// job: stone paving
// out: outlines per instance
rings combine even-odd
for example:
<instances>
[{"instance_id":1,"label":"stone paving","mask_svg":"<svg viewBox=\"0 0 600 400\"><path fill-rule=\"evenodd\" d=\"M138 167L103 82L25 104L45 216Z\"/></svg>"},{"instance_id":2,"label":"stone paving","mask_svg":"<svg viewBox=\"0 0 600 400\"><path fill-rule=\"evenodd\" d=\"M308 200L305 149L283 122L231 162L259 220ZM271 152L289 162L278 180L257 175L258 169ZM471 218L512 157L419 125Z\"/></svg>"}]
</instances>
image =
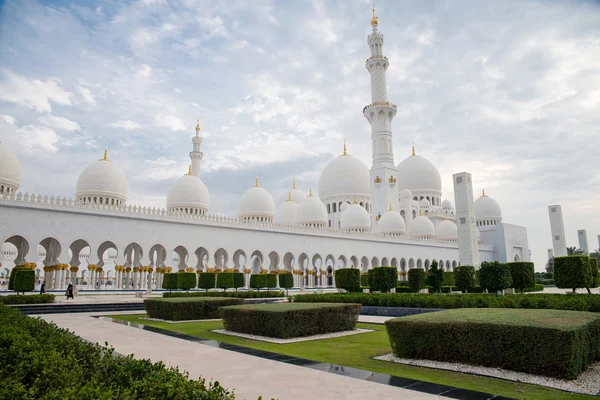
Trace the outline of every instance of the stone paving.
<instances>
[{"instance_id":1,"label":"stone paving","mask_svg":"<svg viewBox=\"0 0 600 400\"><path fill-rule=\"evenodd\" d=\"M161 361L188 371L193 378L200 376L209 379L217 380L226 388L234 389L238 399L256 399L261 396L266 399L273 398L284 400L289 399L345 399L352 400L376 398L380 400L393 399L435 399L437 396L353 378L265 359L188 341L92 318L90 314L78 313L76 314L49 314L40 316L45 320L54 322L60 327L67 328L79 336L89 341L101 343L107 342L122 354L132 354L138 358L150 359L154 362Z\"/></svg>"}]
</instances>

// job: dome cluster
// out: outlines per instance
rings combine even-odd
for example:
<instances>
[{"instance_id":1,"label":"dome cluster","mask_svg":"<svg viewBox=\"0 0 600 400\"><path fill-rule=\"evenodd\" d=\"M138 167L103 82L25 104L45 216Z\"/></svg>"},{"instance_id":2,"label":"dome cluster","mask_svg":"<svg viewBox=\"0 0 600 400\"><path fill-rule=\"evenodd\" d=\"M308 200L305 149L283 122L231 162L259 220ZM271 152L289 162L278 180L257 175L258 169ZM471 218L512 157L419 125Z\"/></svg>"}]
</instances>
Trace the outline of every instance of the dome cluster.
<instances>
[{"instance_id":1,"label":"dome cluster","mask_svg":"<svg viewBox=\"0 0 600 400\"><path fill-rule=\"evenodd\" d=\"M169 213L181 213L195 215L207 215L210 205L210 195L206 186L202 180L191 173L191 166L187 174L177 179L169 191L167 197L167 209Z\"/></svg>"},{"instance_id":2,"label":"dome cluster","mask_svg":"<svg viewBox=\"0 0 600 400\"><path fill-rule=\"evenodd\" d=\"M21 166L17 158L12 151L1 142L0 143L0 194L11 194L18 190L20 186L21 174Z\"/></svg>"}]
</instances>

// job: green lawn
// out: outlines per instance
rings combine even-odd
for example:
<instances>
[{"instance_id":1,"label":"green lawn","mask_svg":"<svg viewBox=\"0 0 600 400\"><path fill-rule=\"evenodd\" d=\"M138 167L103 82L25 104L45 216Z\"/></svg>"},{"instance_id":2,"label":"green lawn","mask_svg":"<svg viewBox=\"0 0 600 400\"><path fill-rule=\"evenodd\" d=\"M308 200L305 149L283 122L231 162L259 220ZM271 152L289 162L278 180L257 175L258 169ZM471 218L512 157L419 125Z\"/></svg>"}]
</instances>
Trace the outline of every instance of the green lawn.
<instances>
[{"instance_id":1,"label":"green lawn","mask_svg":"<svg viewBox=\"0 0 600 400\"><path fill-rule=\"evenodd\" d=\"M372 357L392 352L384 325L366 324L359 323L358 327L376 330L375 332L330 339L279 345L213 333L209 331L223 328L222 321L181 323L173 324L139 319L146 314L112 316L118 319L156 327L200 337L262 350L323 362L327 362L402 377L431 382L519 399L589 399L593 396L580 395L529 384L525 384L438 370L373 360Z\"/></svg>"}]
</instances>

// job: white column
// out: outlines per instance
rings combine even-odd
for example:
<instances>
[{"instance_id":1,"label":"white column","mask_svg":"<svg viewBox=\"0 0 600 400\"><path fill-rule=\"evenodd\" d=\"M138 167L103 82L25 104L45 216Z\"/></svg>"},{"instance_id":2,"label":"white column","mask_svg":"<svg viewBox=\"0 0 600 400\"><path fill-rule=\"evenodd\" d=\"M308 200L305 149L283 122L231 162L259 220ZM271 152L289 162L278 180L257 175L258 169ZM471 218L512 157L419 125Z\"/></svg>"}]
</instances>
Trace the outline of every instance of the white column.
<instances>
[{"instance_id":1,"label":"white column","mask_svg":"<svg viewBox=\"0 0 600 400\"><path fill-rule=\"evenodd\" d=\"M478 250L477 231L475 219L476 218L473 205L473 195L471 174L463 172L453 175L457 228L458 226L458 237L459 257L460 265L465 266L473 266L477 269L480 264Z\"/></svg>"},{"instance_id":2,"label":"white column","mask_svg":"<svg viewBox=\"0 0 600 400\"><path fill-rule=\"evenodd\" d=\"M567 256L567 250L565 234L562 213L562 209L560 205L552 205L548 207L549 211L550 223L552 235L552 240L554 253L554 257Z\"/></svg>"}]
</instances>

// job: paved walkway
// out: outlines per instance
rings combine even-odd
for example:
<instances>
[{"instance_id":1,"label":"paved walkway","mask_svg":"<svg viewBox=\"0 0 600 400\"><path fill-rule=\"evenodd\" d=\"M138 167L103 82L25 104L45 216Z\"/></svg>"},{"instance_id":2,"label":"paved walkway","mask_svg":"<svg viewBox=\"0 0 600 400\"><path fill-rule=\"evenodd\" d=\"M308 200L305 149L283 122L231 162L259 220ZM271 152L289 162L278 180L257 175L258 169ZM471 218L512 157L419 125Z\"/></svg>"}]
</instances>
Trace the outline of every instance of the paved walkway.
<instances>
[{"instance_id":1,"label":"paved walkway","mask_svg":"<svg viewBox=\"0 0 600 400\"><path fill-rule=\"evenodd\" d=\"M437 396L334 374L243 354L129 327L93 318L88 314L58 314L42 315L41 318L55 323L60 327L67 328L79 336L93 342L103 343L107 341L120 354L133 354L136 358L150 359L154 362L161 361L188 371L193 379L201 375L208 380L217 380L226 388L235 389L236 397L242 399L273 398L282 400L295 399L378 399L435 399Z\"/></svg>"}]
</instances>

